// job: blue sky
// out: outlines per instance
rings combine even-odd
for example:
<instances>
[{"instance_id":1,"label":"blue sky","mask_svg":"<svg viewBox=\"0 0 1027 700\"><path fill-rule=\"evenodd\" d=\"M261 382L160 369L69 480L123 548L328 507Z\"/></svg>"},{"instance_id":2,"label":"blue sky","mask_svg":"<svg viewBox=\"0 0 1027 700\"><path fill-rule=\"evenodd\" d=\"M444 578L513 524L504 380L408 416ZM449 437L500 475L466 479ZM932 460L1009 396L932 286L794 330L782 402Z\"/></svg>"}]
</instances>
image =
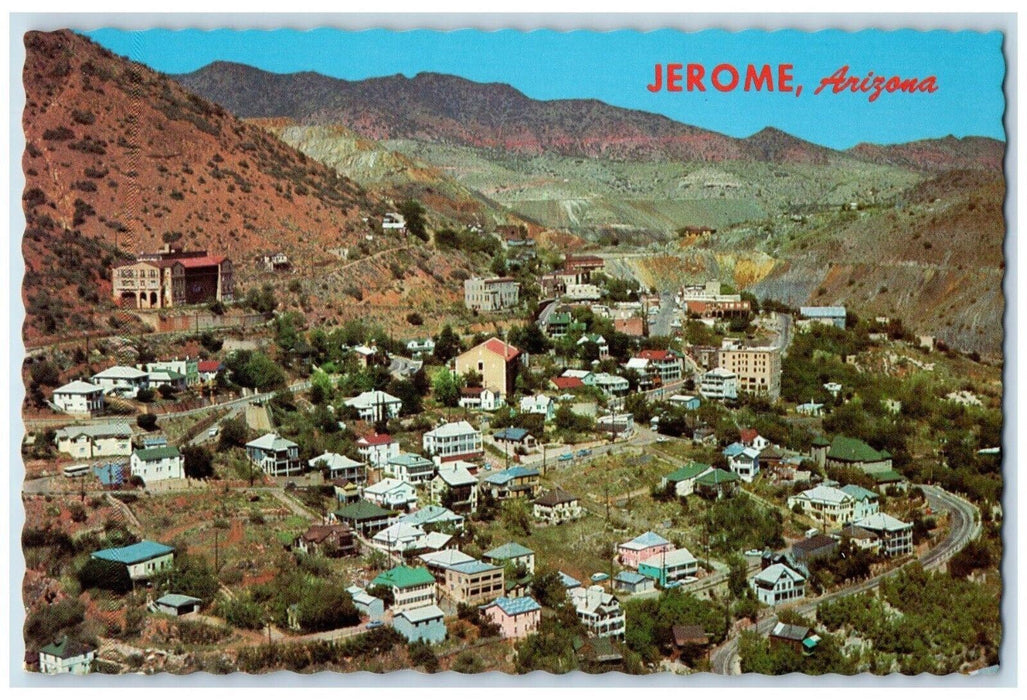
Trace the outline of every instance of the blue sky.
<instances>
[{"instance_id":1,"label":"blue sky","mask_svg":"<svg viewBox=\"0 0 1027 700\"><path fill-rule=\"evenodd\" d=\"M103 29L85 33L106 48L167 73L191 72L215 60L235 61L279 73L312 71L350 80L398 74L411 76L428 71L458 75L474 81L507 83L535 99L595 98L613 105L659 113L679 121L743 138L769 125L831 148L847 148L861 142L892 143L947 136L986 136L1004 140L1002 83L1005 71L1001 33L884 31L806 33L792 30L731 32L712 30L690 33L670 29L651 32L452 31L236 30L162 30L130 31ZM721 62L734 64L744 71L745 64L793 64L794 84L803 86L803 93L718 91L707 85L706 92L649 93L656 63L703 63L708 71ZM847 64L851 75L873 74L906 78L936 76L938 90L932 94L884 93L871 103L866 94L813 94L821 79Z\"/></svg>"}]
</instances>

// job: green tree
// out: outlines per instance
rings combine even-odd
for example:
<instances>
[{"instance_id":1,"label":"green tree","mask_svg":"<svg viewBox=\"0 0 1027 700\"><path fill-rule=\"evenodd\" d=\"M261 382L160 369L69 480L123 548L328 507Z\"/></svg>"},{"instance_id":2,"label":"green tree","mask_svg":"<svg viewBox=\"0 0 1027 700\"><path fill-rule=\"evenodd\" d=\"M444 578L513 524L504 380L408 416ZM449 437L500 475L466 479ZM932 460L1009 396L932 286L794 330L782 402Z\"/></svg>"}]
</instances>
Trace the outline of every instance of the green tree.
<instances>
[{"instance_id":1,"label":"green tree","mask_svg":"<svg viewBox=\"0 0 1027 700\"><path fill-rule=\"evenodd\" d=\"M435 373L432 383L432 392L437 402L446 407L454 407L458 405L460 397L460 390L461 386L460 379L446 368L442 368Z\"/></svg>"},{"instance_id":2,"label":"green tree","mask_svg":"<svg viewBox=\"0 0 1027 700\"><path fill-rule=\"evenodd\" d=\"M461 341L448 323L435 339L435 348L433 352L434 356L440 363L445 364L462 350Z\"/></svg>"},{"instance_id":3,"label":"green tree","mask_svg":"<svg viewBox=\"0 0 1027 700\"><path fill-rule=\"evenodd\" d=\"M398 206L399 212L404 218L406 222L406 227L409 232L418 238L424 241L428 241L429 239L424 216L425 210L421 204L415 200L407 200Z\"/></svg>"},{"instance_id":4,"label":"green tree","mask_svg":"<svg viewBox=\"0 0 1027 700\"><path fill-rule=\"evenodd\" d=\"M214 475L213 462L213 455L210 450L205 447L197 445L187 445L182 448L182 454L184 461L184 467L185 475L190 478L201 479L207 479Z\"/></svg>"},{"instance_id":5,"label":"green tree","mask_svg":"<svg viewBox=\"0 0 1027 700\"><path fill-rule=\"evenodd\" d=\"M78 571L77 578L82 590L94 588L106 590L121 594L132 590L133 585L126 566L118 563L94 558L89 558Z\"/></svg>"}]
</instances>

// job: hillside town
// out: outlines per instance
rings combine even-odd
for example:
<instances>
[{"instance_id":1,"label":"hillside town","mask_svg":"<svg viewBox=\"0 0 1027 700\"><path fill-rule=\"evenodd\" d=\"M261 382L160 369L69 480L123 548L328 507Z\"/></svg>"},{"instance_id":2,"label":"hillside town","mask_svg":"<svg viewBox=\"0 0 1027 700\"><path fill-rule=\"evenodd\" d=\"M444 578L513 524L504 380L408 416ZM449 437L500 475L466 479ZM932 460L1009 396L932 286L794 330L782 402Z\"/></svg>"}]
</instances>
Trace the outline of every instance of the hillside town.
<instances>
[{"instance_id":1,"label":"hillside town","mask_svg":"<svg viewBox=\"0 0 1027 700\"><path fill-rule=\"evenodd\" d=\"M513 671L568 663L595 670L737 671L738 651L718 658L747 634L795 653L796 664L831 654L833 664L854 663L825 626L795 612L826 595L871 578L901 575L908 561L926 561L980 531L978 507L935 486L914 483L880 439L874 448L847 415L881 355L923 368L924 340L908 337L892 319L859 320L841 307L766 305L713 279L662 296L604 275L603 257L567 255L558 269L536 279L546 297L527 318L515 277L468 279L463 286L468 311L493 316L501 333L468 335L446 327L435 336L387 337L366 322L333 329L306 327L294 313L270 313L266 332L238 341L231 332L202 331L197 353L157 357L142 337L107 356L88 356L73 377L42 356L29 363L38 406L28 418L26 499L66 504L72 523L87 524L106 511L101 530L81 530L66 546L80 566L64 570L125 618L103 623L95 641L67 636L32 649L27 662L45 672L180 670L208 663L257 668L284 662L260 646L263 632L276 649L367 637L380 650L400 641L425 658L446 649L456 664L473 665L475 638L515 650ZM231 303L231 262L225 257L168 248L112 270L114 302L161 308ZM131 642L165 617L198 620L193 631L233 640L231 650L203 661L179 642L158 652ZM27 553L56 546L53 529L29 519ZM687 606L668 628L648 611L668 599ZM62 583L44 576L31 586L74 607ZM816 347L822 371L811 382L804 364L788 358ZM566 658L529 661L543 642L566 650ZM261 555L228 546L238 528ZM212 517L192 508L212 497L221 502ZM155 521L149 512L159 503L176 511ZM895 413L894 399L882 399L882 413Z\"/></svg>"},{"instance_id":2,"label":"hillside town","mask_svg":"<svg viewBox=\"0 0 1027 700\"><path fill-rule=\"evenodd\" d=\"M1006 478L1002 336L1005 142L985 136L833 148L767 127L741 138L591 99L535 100L510 85L430 73L348 81L308 71L287 75L221 60L181 76L122 56L105 44L119 33L26 32L24 192L21 454L23 669L64 684L84 675L363 672L723 675L988 674L1009 663L1002 613Z\"/></svg>"}]
</instances>

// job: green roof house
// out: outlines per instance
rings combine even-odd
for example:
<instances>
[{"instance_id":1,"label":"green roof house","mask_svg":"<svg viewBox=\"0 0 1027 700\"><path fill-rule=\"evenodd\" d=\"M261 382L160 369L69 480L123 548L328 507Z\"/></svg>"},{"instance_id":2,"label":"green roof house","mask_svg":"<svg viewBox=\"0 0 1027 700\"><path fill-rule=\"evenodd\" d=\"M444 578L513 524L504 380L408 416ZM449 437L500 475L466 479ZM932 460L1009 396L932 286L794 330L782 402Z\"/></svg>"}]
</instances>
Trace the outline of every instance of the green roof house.
<instances>
[{"instance_id":1,"label":"green roof house","mask_svg":"<svg viewBox=\"0 0 1027 700\"><path fill-rule=\"evenodd\" d=\"M696 478L694 487L695 493L705 498L718 500L726 496L732 495L738 487L739 477L734 473L719 469L713 469Z\"/></svg>"},{"instance_id":2,"label":"green roof house","mask_svg":"<svg viewBox=\"0 0 1027 700\"><path fill-rule=\"evenodd\" d=\"M90 673L96 650L92 647L64 636L41 648L39 652L39 664L41 673L53 675L67 673L82 675Z\"/></svg>"},{"instance_id":3,"label":"green roof house","mask_svg":"<svg viewBox=\"0 0 1027 700\"><path fill-rule=\"evenodd\" d=\"M123 547L100 550L92 553L90 558L124 565L127 569L130 577L133 581L146 580L158 573L173 566L174 548L160 543L145 540L138 543Z\"/></svg>"},{"instance_id":4,"label":"green roof house","mask_svg":"<svg viewBox=\"0 0 1027 700\"><path fill-rule=\"evenodd\" d=\"M692 494L694 490L696 479L705 474L713 469L711 465L697 462L692 462L672 472L661 479L661 488L665 489L672 484L678 497L683 497Z\"/></svg>"},{"instance_id":5,"label":"green roof house","mask_svg":"<svg viewBox=\"0 0 1027 700\"><path fill-rule=\"evenodd\" d=\"M841 436L835 436L826 454L826 467L854 467L871 474L892 470L892 460L889 452L876 450L862 440Z\"/></svg>"},{"instance_id":6,"label":"green roof house","mask_svg":"<svg viewBox=\"0 0 1027 700\"><path fill-rule=\"evenodd\" d=\"M392 590L394 600L392 608L395 612L436 605L435 591L436 581L426 567L419 567L397 566L380 574L371 583L371 587L384 586Z\"/></svg>"}]
</instances>

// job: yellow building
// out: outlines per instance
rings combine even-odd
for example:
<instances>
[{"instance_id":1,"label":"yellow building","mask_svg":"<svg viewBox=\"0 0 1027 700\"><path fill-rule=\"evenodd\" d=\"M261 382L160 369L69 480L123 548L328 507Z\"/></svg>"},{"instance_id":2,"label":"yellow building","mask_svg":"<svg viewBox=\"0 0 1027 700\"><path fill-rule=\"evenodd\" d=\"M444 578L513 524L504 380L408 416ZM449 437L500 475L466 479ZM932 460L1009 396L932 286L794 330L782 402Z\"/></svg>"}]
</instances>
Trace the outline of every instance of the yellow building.
<instances>
[{"instance_id":1,"label":"yellow building","mask_svg":"<svg viewBox=\"0 0 1027 700\"><path fill-rule=\"evenodd\" d=\"M457 356L454 360L453 368L457 374L462 375L470 371L481 375L483 388L499 393L504 397L513 392L516 377L517 359L521 352L517 348L497 338L492 338Z\"/></svg>"}]
</instances>

